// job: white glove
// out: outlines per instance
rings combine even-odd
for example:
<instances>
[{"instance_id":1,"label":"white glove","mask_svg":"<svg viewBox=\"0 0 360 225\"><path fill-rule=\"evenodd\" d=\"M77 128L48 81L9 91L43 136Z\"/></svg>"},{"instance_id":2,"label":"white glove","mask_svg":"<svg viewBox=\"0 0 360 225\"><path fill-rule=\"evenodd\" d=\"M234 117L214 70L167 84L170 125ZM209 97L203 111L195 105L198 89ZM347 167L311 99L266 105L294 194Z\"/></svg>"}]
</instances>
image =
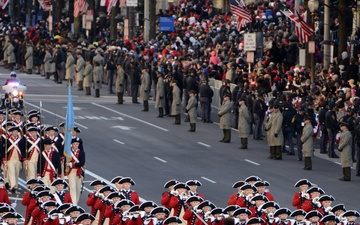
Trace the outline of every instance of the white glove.
<instances>
[{"instance_id":1,"label":"white glove","mask_svg":"<svg viewBox=\"0 0 360 225\"><path fill-rule=\"evenodd\" d=\"M325 208L325 211L329 213L330 211L331 213L332 207L328 206L330 207Z\"/></svg>"},{"instance_id":2,"label":"white glove","mask_svg":"<svg viewBox=\"0 0 360 225\"><path fill-rule=\"evenodd\" d=\"M64 180L68 180L68 176L64 176Z\"/></svg>"},{"instance_id":3,"label":"white glove","mask_svg":"<svg viewBox=\"0 0 360 225\"><path fill-rule=\"evenodd\" d=\"M41 176L39 176L36 178L41 180Z\"/></svg>"},{"instance_id":4,"label":"white glove","mask_svg":"<svg viewBox=\"0 0 360 225\"><path fill-rule=\"evenodd\" d=\"M310 197L308 193L302 192L301 197L305 198L306 199L310 199Z\"/></svg>"},{"instance_id":5,"label":"white glove","mask_svg":"<svg viewBox=\"0 0 360 225\"><path fill-rule=\"evenodd\" d=\"M214 216L210 216L209 218L211 222L214 222L215 221L215 217Z\"/></svg>"},{"instance_id":6,"label":"white glove","mask_svg":"<svg viewBox=\"0 0 360 225\"><path fill-rule=\"evenodd\" d=\"M198 214L202 213L202 210L201 209L197 209L196 212Z\"/></svg>"},{"instance_id":7,"label":"white glove","mask_svg":"<svg viewBox=\"0 0 360 225\"><path fill-rule=\"evenodd\" d=\"M148 225L150 223L151 219L152 218L147 218L149 219L144 220L143 224L146 225Z\"/></svg>"},{"instance_id":8,"label":"white glove","mask_svg":"<svg viewBox=\"0 0 360 225\"><path fill-rule=\"evenodd\" d=\"M145 212L144 211L140 211L139 213L141 217L141 218L145 216Z\"/></svg>"},{"instance_id":9,"label":"white glove","mask_svg":"<svg viewBox=\"0 0 360 225\"><path fill-rule=\"evenodd\" d=\"M246 200L249 201L251 201L249 200L253 197L251 195L247 195L249 196L246 196Z\"/></svg>"},{"instance_id":10,"label":"white glove","mask_svg":"<svg viewBox=\"0 0 360 225\"><path fill-rule=\"evenodd\" d=\"M50 214L50 219L53 220L55 220L57 216L56 214L52 214L51 216Z\"/></svg>"},{"instance_id":11,"label":"white glove","mask_svg":"<svg viewBox=\"0 0 360 225\"><path fill-rule=\"evenodd\" d=\"M15 203L11 203L11 207L14 208L16 208L17 204L18 203L13 202Z\"/></svg>"},{"instance_id":12,"label":"white glove","mask_svg":"<svg viewBox=\"0 0 360 225\"><path fill-rule=\"evenodd\" d=\"M135 215L132 217L137 218L141 215L139 214L133 214Z\"/></svg>"}]
</instances>

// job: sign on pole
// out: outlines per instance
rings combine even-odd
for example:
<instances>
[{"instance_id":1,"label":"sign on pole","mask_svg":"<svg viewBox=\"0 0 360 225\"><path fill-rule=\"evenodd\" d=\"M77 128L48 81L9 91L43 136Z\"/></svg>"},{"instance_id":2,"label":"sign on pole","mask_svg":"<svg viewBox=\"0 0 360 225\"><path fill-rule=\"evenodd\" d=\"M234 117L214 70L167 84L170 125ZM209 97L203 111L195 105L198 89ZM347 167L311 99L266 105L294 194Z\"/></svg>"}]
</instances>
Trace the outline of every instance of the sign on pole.
<instances>
[{"instance_id":1,"label":"sign on pole","mask_svg":"<svg viewBox=\"0 0 360 225\"><path fill-rule=\"evenodd\" d=\"M308 44L308 53L310 54L314 54L315 52L315 42L313 41L309 41Z\"/></svg>"},{"instance_id":2,"label":"sign on pole","mask_svg":"<svg viewBox=\"0 0 360 225\"><path fill-rule=\"evenodd\" d=\"M246 55L246 59L247 63L254 63L254 53L252 50L251 52L249 51L245 53L248 55Z\"/></svg>"},{"instance_id":3,"label":"sign on pole","mask_svg":"<svg viewBox=\"0 0 360 225\"><path fill-rule=\"evenodd\" d=\"M247 51L256 51L256 33L248 33L244 34L244 50Z\"/></svg>"},{"instance_id":4,"label":"sign on pole","mask_svg":"<svg viewBox=\"0 0 360 225\"><path fill-rule=\"evenodd\" d=\"M137 7L138 5L138 0L126 0L126 6L129 7Z\"/></svg>"},{"instance_id":5,"label":"sign on pole","mask_svg":"<svg viewBox=\"0 0 360 225\"><path fill-rule=\"evenodd\" d=\"M175 28L174 23L174 18L172 17L160 17L159 22L159 28L160 32L174 32Z\"/></svg>"}]
</instances>

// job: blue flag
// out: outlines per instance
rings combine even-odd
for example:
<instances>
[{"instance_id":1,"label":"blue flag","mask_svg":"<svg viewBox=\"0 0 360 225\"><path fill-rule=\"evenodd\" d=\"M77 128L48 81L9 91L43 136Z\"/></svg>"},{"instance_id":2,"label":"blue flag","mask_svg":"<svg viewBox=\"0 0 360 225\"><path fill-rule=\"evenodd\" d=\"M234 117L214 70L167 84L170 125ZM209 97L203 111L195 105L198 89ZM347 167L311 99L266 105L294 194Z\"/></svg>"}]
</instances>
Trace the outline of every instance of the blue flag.
<instances>
[{"instance_id":1,"label":"blue flag","mask_svg":"<svg viewBox=\"0 0 360 225\"><path fill-rule=\"evenodd\" d=\"M68 85L68 98L66 116L65 132L64 136L65 140L64 145L64 154L66 158L66 162L70 161L72 159L71 154L71 150L72 132L71 132L74 128L74 114L72 98L71 89L71 85Z\"/></svg>"}]
</instances>

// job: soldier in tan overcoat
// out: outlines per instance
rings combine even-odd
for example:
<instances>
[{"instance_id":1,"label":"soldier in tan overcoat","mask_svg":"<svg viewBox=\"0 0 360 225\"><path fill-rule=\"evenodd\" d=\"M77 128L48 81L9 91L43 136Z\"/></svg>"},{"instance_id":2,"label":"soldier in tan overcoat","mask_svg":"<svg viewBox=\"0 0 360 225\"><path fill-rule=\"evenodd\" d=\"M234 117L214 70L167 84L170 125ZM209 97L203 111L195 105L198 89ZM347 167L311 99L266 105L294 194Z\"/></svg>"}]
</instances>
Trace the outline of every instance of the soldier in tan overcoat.
<instances>
[{"instance_id":1,"label":"soldier in tan overcoat","mask_svg":"<svg viewBox=\"0 0 360 225\"><path fill-rule=\"evenodd\" d=\"M91 86L93 78L93 67L92 67L90 59L89 58L86 62L86 64L83 75L84 77L83 85L85 88L86 95L91 95Z\"/></svg>"},{"instance_id":2,"label":"soldier in tan overcoat","mask_svg":"<svg viewBox=\"0 0 360 225\"><path fill-rule=\"evenodd\" d=\"M67 52L67 57L65 66L66 72L66 74L65 79L69 81L71 85L75 75L75 60L73 56L71 51L69 49Z\"/></svg>"},{"instance_id":3,"label":"soldier in tan overcoat","mask_svg":"<svg viewBox=\"0 0 360 225\"><path fill-rule=\"evenodd\" d=\"M158 117L161 118L164 116L165 96L165 88L163 74L160 72L158 72L157 75L158 81L157 79L156 88L156 99L155 108L158 108L159 112L159 113Z\"/></svg>"},{"instance_id":4,"label":"soldier in tan overcoat","mask_svg":"<svg viewBox=\"0 0 360 225\"><path fill-rule=\"evenodd\" d=\"M190 90L189 93L190 98L189 96L188 104L187 104L185 109L188 114L190 123L190 129L187 131L191 132L195 132L196 131L196 127L197 107L198 102L197 101L196 97L196 93L194 90Z\"/></svg>"},{"instance_id":5,"label":"soldier in tan overcoat","mask_svg":"<svg viewBox=\"0 0 360 225\"><path fill-rule=\"evenodd\" d=\"M248 137L250 133L251 119L248 108L246 105L246 100L245 98L241 98L239 101L239 107L240 105L238 112L239 112L238 121L238 131L239 137L241 140L241 144L240 149L247 149L248 141Z\"/></svg>"},{"instance_id":6,"label":"soldier in tan overcoat","mask_svg":"<svg viewBox=\"0 0 360 225\"><path fill-rule=\"evenodd\" d=\"M9 70L13 70L14 68L15 63L16 65L16 60L14 51L15 49L12 43L10 42L9 41L9 46L7 48L7 55L8 59L7 57L8 62Z\"/></svg>"},{"instance_id":7,"label":"soldier in tan overcoat","mask_svg":"<svg viewBox=\"0 0 360 225\"><path fill-rule=\"evenodd\" d=\"M144 100L143 101L143 107L144 107L142 111L149 111L149 104L148 102L150 94L150 76L147 71L147 68L142 68L141 73L141 78L140 95L140 99Z\"/></svg>"},{"instance_id":8,"label":"soldier in tan overcoat","mask_svg":"<svg viewBox=\"0 0 360 225\"><path fill-rule=\"evenodd\" d=\"M277 99L276 101L275 99L273 107L271 110L271 114L269 119L265 126L265 130L267 131L268 144L270 147L270 154L269 158L272 159L282 160L282 146L284 142L284 139L282 131L282 127L283 117L280 111L280 103Z\"/></svg>"},{"instance_id":9,"label":"soldier in tan overcoat","mask_svg":"<svg viewBox=\"0 0 360 225\"><path fill-rule=\"evenodd\" d=\"M44 59L43 61L44 65L45 79L50 79L51 70L51 66L53 59L52 61L52 56L48 47L47 49L46 47Z\"/></svg>"},{"instance_id":10,"label":"soldier in tan overcoat","mask_svg":"<svg viewBox=\"0 0 360 225\"><path fill-rule=\"evenodd\" d=\"M228 93L227 92L224 96L224 99L219 112L218 113L218 114L220 118L220 129L224 130L223 131L223 139L219 140L221 141L219 142L230 143L231 139L231 113L232 107L230 97L232 96Z\"/></svg>"},{"instance_id":11,"label":"soldier in tan overcoat","mask_svg":"<svg viewBox=\"0 0 360 225\"><path fill-rule=\"evenodd\" d=\"M338 180L342 181L351 181L351 176L352 156L351 148L352 142L352 136L349 130L348 129L349 124L345 122L341 122L343 123L340 123L340 131L341 129L340 139L338 147L338 151L340 152L341 164L343 171L343 177Z\"/></svg>"},{"instance_id":12,"label":"soldier in tan overcoat","mask_svg":"<svg viewBox=\"0 0 360 225\"><path fill-rule=\"evenodd\" d=\"M177 87L177 82L176 80L172 80L171 83L172 89L173 87L172 94L172 98L171 113L175 118L175 123L173 124L180 125L181 123L181 114L180 116L181 110L181 92L178 86Z\"/></svg>"},{"instance_id":13,"label":"soldier in tan overcoat","mask_svg":"<svg viewBox=\"0 0 360 225\"><path fill-rule=\"evenodd\" d=\"M117 102L119 103L117 104L123 104L123 98L124 88L125 76L125 72L120 62L117 66L117 74L115 84L115 90L117 94L118 98Z\"/></svg>"},{"instance_id":14,"label":"soldier in tan overcoat","mask_svg":"<svg viewBox=\"0 0 360 225\"><path fill-rule=\"evenodd\" d=\"M76 81L78 86L78 90L81 91L83 90L83 77L85 66L85 61L82 56L81 51L79 52L77 52L76 69L75 67L76 75Z\"/></svg>"},{"instance_id":15,"label":"soldier in tan overcoat","mask_svg":"<svg viewBox=\"0 0 360 225\"><path fill-rule=\"evenodd\" d=\"M313 133L313 127L311 123L312 118L309 116L305 116L304 120L303 121L305 125L302 132L301 138L302 148L302 152L304 159L304 170L312 170L312 160L311 160L313 148L313 137L312 139Z\"/></svg>"}]
</instances>

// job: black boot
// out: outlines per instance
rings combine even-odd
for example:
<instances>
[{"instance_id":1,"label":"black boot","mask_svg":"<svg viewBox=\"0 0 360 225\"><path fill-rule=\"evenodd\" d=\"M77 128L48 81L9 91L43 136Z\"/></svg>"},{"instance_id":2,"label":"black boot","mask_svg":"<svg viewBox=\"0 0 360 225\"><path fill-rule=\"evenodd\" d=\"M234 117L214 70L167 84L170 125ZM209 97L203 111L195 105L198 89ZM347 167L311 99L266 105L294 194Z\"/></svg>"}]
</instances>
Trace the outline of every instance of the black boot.
<instances>
[{"instance_id":1,"label":"black boot","mask_svg":"<svg viewBox=\"0 0 360 225\"><path fill-rule=\"evenodd\" d=\"M187 114L184 120L184 122L189 122L190 120L189 119L189 115Z\"/></svg>"},{"instance_id":2,"label":"black boot","mask_svg":"<svg viewBox=\"0 0 360 225\"><path fill-rule=\"evenodd\" d=\"M311 157L304 157L304 170L312 170L312 164Z\"/></svg>"},{"instance_id":3,"label":"black boot","mask_svg":"<svg viewBox=\"0 0 360 225\"><path fill-rule=\"evenodd\" d=\"M78 89L79 91L83 91L83 81L79 81L78 85Z\"/></svg>"},{"instance_id":4,"label":"black boot","mask_svg":"<svg viewBox=\"0 0 360 225\"><path fill-rule=\"evenodd\" d=\"M181 123L181 119L180 115L175 115L175 123L173 124L180 125Z\"/></svg>"},{"instance_id":5,"label":"black boot","mask_svg":"<svg viewBox=\"0 0 360 225\"><path fill-rule=\"evenodd\" d=\"M162 118L164 115L164 111L162 107L160 107L158 108L159 112L159 115L156 117Z\"/></svg>"},{"instance_id":6,"label":"black boot","mask_svg":"<svg viewBox=\"0 0 360 225\"><path fill-rule=\"evenodd\" d=\"M343 170L343 174L344 176L338 180L342 181L351 181L351 168L349 167L344 167Z\"/></svg>"},{"instance_id":7,"label":"black boot","mask_svg":"<svg viewBox=\"0 0 360 225\"><path fill-rule=\"evenodd\" d=\"M270 146L270 156L267 158L272 159L276 158L275 157L275 153L274 149L275 147L274 146Z\"/></svg>"},{"instance_id":8,"label":"black boot","mask_svg":"<svg viewBox=\"0 0 360 225\"><path fill-rule=\"evenodd\" d=\"M195 129L196 124L192 123L190 123L190 129L187 131L191 132L195 132L195 131L196 127Z\"/></svg>"},{"instance_id":9,"label":"black boot","mask_svg":"<svg viewBox=\"0 0 360 225\"><path fill-rule=\"evenodd\" d=\"M50 79L50 73L46 73L46 75L45 79Z\"/></svg>"},{"instance_id":10,"label":"black boot","mask_svg":"<svg viewBox=\"0 0 360 225\"><path fill-rule=\"evenodd\" d=\"M143 103L144 109L141 111L149 111L149 107L148 100L144 100Z\"/></svg>"},{"instance_id":11,"label":"black boot","mask_svg":"<svg viewBox=\"0 0 360 225\"><path fill-rule=\"evenodd\" d=\"M98 98L100 97L100 90L99 89L95 89L95 97Z\"/></svg>"},{"instance_id":12,"label":"black boot","mask_svg":"<svg viewBox=\"0 0 360 225\"><path fill-rule=\"evenodd\" d=\"M282 146L275 146L275 159L278 160L282 160Z\"/></svg>"},{"instance_id":13,"label":"black boot","mask_svg":"<svg viewBox=\"0 0 360 225\"><path fill-rule=\"evenodd\" d=\"M224 142L226 135L226 130L225 129L221 130L223 131L223 137L220 141L219 139L219 142Z\"/></svg>"},{"instance_id":14,"label":"black boot","mask_svg":"<svg viewBox=\"0 0 360 225\"><path fill-rule=\"evenodd\" d=\"M27 74L32 74L32 69L28 69L27 72Z\"/></svg>"},{"instance_id":15,"label":"black boot","mask_svg":"<svg viewBox=\"0 0 360 225\"><path fill-rule=\"evenodd\" d=\"M86 95L91 95L91 91L90 87L85 87Z\"/></svg>"},{"instance_id":16,"label":"black boot","mask_svg":"<svg viewBox=\"0 0 360 225\"><path fill-rule=\"evenodd\" d=\"M225 138L223 142L226 143L230 143L231 141L231 130L230 129L226 129L225 132Z\"/></svg>"},{"instance_id":17,"label":"black boot","mask_svg":"<svg viewBox=\"0 0 360 225\"><path fill-rule=\"evenodd\" d=\"M238 148L243 149L247 149L247 138L241 138L241 146Z\"/></svg>"},{"instance_id":18,"label":"black boot","mask_svg":"<svg viewBox=\"0 0 360 225\"><path fill-rule=\"evenodd\" d=\"M117 93L118 101L117 99L118 104L123 104L123 92L117 92Z\"/></svg>"}]
</instances>

